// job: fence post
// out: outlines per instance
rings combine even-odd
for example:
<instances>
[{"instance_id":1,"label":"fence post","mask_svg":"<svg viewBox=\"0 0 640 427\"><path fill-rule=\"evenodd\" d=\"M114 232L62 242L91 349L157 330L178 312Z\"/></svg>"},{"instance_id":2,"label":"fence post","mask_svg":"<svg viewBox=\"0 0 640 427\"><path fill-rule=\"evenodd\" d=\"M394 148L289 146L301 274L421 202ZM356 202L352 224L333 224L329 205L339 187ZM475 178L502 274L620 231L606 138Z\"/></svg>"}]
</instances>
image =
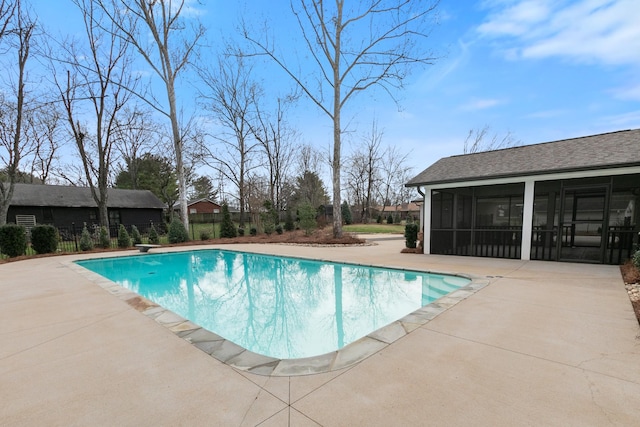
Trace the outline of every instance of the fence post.
<instances>
[{"instance_id":1,"label":"fence post","mask_svg":"<svg viewBox=\"0 0 640 427\"><path fill-rule=\"evenodd\" d=\"M75 224L76 223L72 222L72 232L74 240L75 247L75 251L78 252L79 250L78 245L77 232L76 234Z\"/></svg>"}]
</instances>

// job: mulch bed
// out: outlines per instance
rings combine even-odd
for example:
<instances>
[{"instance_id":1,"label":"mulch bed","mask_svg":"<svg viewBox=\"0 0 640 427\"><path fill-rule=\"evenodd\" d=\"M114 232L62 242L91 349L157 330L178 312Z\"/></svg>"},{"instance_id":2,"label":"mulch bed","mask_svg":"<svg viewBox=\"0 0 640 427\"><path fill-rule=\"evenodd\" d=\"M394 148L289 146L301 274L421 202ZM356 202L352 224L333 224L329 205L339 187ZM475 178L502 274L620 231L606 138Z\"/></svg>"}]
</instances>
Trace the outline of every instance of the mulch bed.
<instances>
[{"instance_id":1,"label":"mulch bed","mask_svg":"<svg viewBox=\"0 0 640 427\"><path fill-rule=\"evenodd\" d=\"M639 323L640 323L640 270L633 265L629 260L628 262L620 266L621 273L633 308Z\"/></svg>"}]
</instances>

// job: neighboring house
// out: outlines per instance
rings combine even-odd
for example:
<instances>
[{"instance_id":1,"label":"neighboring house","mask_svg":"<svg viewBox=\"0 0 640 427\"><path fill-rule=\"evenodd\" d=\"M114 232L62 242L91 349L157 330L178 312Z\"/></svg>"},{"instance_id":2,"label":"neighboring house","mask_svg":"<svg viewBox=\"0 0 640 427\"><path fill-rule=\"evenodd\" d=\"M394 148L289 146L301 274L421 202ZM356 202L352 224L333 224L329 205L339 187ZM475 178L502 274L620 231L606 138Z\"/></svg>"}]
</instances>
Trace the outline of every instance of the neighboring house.
<instances>
[{"instance_id":1,"label":"neighboring house","mask_svg":"<svg viewBox=\"0 0 640 427\"><path fill-rule=\"evenodd\" d=\"M424 253L510 258L619 264L631 256L640 228L640 129L636 129L492 151L442 158L408 182L406 187L415 187L424 198L421 215L424 235Z\"/></svg>"},{"instance_id":2,"label":"neighboring house","mask_svg":"<svg viewBox=\"0 0 640 427\"><path fill-rule=\"evenodd\" d=\"M397 216L402 220L406 220L409 216L413 216L415 220L418 219L420 214L420 206L414 202L409 203L402 203L397 205L387 206L375 206L376 215L381 215L385 217L384 220L390 214Z\"/></svg>"},{"instance_id":3,"label":"neighboring house","mask_svg":"<svg viewBox=\"0 0 640 427\"><path fill-rule=\"evenodd\" d=\"M85 222L89 225L99 223L99 217L97 205L91 195L90 188L84 187L28 184L15 184L15 189L8 212L7 222L16 222L16 217L33 216L37 224L49 224L59 227L82 227ZM163 203L151 192L147 190L130 190L109 188L108 193L108 213L111 227L121 224L143 226L151 223L158 224L163 223Z\"/></svg>"},{"instance_id":4,"label":"neighboring house","mask_svg":"<svg viewBox=\"0 0 640 427\"><path fill-rule=\"evenodd\" d=\"M191 201L187 202L187 210L189 214L216 214L221 213L221 206L214 202L209 199L204 198L199 200Z\"/></svg>"}]
</instances>

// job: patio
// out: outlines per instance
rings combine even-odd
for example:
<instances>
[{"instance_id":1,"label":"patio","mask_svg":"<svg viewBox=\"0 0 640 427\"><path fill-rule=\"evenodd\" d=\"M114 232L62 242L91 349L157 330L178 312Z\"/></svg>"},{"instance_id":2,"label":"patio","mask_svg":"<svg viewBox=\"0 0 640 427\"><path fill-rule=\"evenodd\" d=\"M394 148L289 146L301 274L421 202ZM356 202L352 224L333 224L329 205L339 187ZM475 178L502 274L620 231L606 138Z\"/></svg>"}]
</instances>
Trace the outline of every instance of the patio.
<instances>
[{"instance_id":1,"label":"patio","mask_svg":"<svg viewBox=\"0 0 640 427\"><path fill-rule=\"evenodd\" d=\"M356 365L331 373L291 377L269 377L238 371L203 352L70 268L68 262L97 255L72 255L0 264L0 418L4 425L120 425L320 426L425 425L636 425L640 417L640 408L634 401L640 393L640 331L617 266L431 255L399 254L404 242L399 237L368 236L375 245L360 247L318 247L275 245L234 245L231 249L387 266L469 274L490 282L488 286ZM134 250L125 253L146 256Z\"/></svg>"}]
</instances>

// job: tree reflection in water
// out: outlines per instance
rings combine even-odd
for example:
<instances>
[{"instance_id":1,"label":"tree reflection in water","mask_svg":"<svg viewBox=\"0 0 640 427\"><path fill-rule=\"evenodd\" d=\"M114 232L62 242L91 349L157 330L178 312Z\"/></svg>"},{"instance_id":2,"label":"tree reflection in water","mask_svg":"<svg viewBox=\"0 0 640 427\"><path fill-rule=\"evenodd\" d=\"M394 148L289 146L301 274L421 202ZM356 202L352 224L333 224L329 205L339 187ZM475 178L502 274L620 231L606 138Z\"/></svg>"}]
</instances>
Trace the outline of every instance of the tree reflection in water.
<instances>
[{"instance_id":1,"label":"tree reflection in water","mask_svg":"<svg viewBox=\"0 0 640 427\"><path fill-rule=\"evenodd\" d=\"M294 358L314 356L336 350L468 283L467 279L413 272L219 250L199 250L195 251L84 261L78 263L128 288L207 329L254 352L278 358Z\"/></svg>"}]
</instances>

